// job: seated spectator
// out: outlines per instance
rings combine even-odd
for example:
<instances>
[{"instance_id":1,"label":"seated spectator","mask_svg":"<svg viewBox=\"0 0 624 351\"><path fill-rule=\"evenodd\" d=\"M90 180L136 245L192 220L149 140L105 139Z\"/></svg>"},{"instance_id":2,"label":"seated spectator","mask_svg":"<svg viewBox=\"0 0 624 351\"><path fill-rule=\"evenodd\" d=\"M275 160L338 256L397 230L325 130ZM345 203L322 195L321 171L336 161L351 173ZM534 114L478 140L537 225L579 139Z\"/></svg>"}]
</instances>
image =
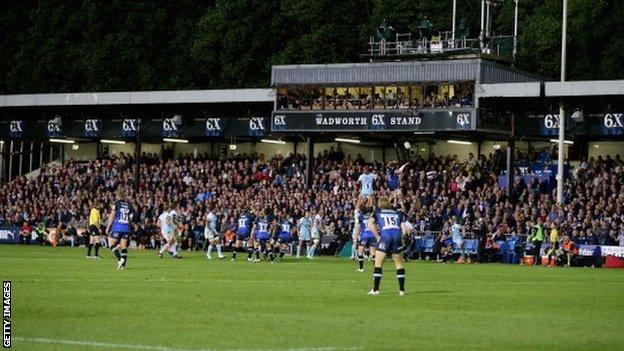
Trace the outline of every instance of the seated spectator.
<instances>
[{"instance_id":1,"label":"seated spectator","mask_svg":"<svg viewBox=\"0 0 624 351\"><path fill-rule=\"evenodd\" d=\"M24 222L20 229L19 238L19 239L22 244L29 245L31 241L32 230L32 226L27 222Z\"/></svg>"},{"instance_id":2,"label":"seated spectator","mask_svg":"<svg viewBox=\"0 0 624 351\"><path fill-rule=\"evenodd\" d=\"M48 233L46 228L43 222L40 222L35 229L35 233L37 237L37 240L41 246L46 245L47 242L48 244Z\"/></svg>"}]
</instances>

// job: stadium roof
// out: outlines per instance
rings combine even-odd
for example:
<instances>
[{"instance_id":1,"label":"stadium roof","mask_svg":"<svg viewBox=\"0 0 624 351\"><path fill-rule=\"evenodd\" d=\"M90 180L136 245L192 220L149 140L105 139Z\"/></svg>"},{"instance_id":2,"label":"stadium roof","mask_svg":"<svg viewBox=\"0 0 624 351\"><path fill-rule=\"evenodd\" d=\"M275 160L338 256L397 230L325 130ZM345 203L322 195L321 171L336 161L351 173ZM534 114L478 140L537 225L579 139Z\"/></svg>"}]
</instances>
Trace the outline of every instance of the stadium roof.
<instances>
[{"instance_id":1,"label":"stadium roof","mask_svg":"<svg viewBox=\"0 0 624 351\"><path fill-rule=\"evenodd\" d=\"M541 89L541 82L530 82L528 83L514 83L492 84L481 84L476 89L476 93L478 97L539 97Z\"/></svg>"},{"instance_id":2,"label":"stadium roof","mask_svg":"<svg viewBox=\"0 0 624 351\"><path fill-rule=\"evenodd\" d=\"M555 82L545 82L543 93L545 97L575 97L610 96L624 95L624 80L604 80L600 81L577 81ZM530 82L528 83L481 84L476 89L477 97L508 97L512 98L521 97L539 97L542 93L541 82Z\"/></svg>"},{"instance_id":3,"label":"stadium roof","mask_svg":"<svg viewBox=\"0 0 624 351\"><path fill-rule=\"evenodd\" d=\"M458 60L416 61L358 63L338 64L291 65L272 66L272 85L334 85L343 84L348 85L386 83L447 82L474 81L487 84L519 82L536 82L542 80L536 75L482 59L462 59Z\"/></svg>"},{"instance_id":4,"label":"stadium roof","mask_svg":"<svg viewBox=\"0 0 624 351\"><path fill-rule=\"evenodd\" d=\"M195 90L173 91L144 91L122 92L76 93L40 94L0 95L0 107L56 106L99 105L123 105L146 104L167 104L190 103L230 103L253 102L274 102L275 94L273 89L229 89L225 90Z\"/></svg>"},{"instance_id":5,"label":"stadium roof","mask_svg":"<svg viewBox=\"0 0 624 351\"><path fill-rule=\"evenodd\" d=\"M577 81L555 82L545 82L545 95L550 97L559 96L593 96L616 95L624 95L624 80L603 80L599 81Z\"/></svg>"}]
</instances>

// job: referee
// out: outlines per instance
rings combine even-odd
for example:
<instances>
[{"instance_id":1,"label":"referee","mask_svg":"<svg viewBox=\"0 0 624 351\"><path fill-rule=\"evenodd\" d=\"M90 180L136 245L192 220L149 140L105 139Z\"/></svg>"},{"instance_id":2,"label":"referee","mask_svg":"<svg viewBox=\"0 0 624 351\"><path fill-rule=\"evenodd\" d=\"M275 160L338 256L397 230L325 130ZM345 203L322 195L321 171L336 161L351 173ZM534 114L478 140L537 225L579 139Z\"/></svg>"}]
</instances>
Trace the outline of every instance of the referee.
<instances>
[{"instance_id":1,"label":"referee","mask_svg":"<svg viewBox=\"0 0 624 351\"><path fill-rule=\"evenodd\" d=\"M89 242L87 245L87 254L86 258L102 259L99 255L100 241L100 233L99 226L100 228L101 218L100 211L94 203L92 203L89 216L89 233L90 237ZM91 257L91 252L94 245L95 247L95 255Z\"/></svg>"}]
</instances>

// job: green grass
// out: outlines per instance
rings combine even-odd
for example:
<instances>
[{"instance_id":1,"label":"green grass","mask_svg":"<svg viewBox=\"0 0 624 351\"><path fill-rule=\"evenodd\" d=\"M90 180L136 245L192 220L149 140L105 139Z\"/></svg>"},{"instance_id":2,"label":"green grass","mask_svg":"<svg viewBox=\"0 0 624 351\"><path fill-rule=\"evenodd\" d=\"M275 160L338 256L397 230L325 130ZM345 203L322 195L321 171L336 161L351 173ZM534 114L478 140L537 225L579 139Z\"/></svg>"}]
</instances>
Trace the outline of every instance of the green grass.
<instances>
[{"instance_id":1,"label":"green grass","mask_svg":"<svg viewBox=\"0 0 624 351\"><path fill-rule=\"evenodd\" d=\"M503 349L531 350L548 349L622 350L624 343L624 271L600 269L527 267L495 264L485 265L440 264L420 261L407 263L407 295L399 298L392 262L386 262L380 297L365 296L371 285L372 264L366 262L366 273L355 273L355 262L329 257L311 261L288 258L274 266L266 263L253 264L243 261L205 261L200 253L186 253L184 260L158 259L153 251L131 251L127 270L117 272L112 254L103 250L103 261L86 260L84 249L1 245L0 250L0 277L13 282L12 302L13 348L17 350L122 350L108 345L95 346L94 342L131 345L144 350L248 349L252 350L321 349L403 350L440 349L462 350ZM37 338L88 342L82 345L35 342Z\"/></svg>"}]
</instances>

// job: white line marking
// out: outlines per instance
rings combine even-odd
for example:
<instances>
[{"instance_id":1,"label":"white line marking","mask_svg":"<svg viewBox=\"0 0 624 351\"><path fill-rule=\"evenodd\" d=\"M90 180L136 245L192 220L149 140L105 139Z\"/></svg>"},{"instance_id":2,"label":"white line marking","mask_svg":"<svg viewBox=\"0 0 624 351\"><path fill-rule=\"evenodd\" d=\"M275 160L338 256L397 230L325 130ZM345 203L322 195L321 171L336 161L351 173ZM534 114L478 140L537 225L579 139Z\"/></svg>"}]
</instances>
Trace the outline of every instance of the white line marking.
<instances>
[{"instance_id":1,"label":"white line marking","mask_svg":"<svg viewBox=\"0 0 624 351\"><path fill-rule=\"evenodd\" d=\"M111 349L147 350L152 351L352 351L363 350L359 347L334 347L330 346L324 347L296 348L289 348L281 349L277 348L267 349L193 349L173 348L161 346L156 346L133 344L121 344L102 342L79 340L51 339L47 338L27 338L14 336L14 340L27 342L47 344L54 344L69 345L91 347L97 347Z\"/></svg>"}]
</instances>

